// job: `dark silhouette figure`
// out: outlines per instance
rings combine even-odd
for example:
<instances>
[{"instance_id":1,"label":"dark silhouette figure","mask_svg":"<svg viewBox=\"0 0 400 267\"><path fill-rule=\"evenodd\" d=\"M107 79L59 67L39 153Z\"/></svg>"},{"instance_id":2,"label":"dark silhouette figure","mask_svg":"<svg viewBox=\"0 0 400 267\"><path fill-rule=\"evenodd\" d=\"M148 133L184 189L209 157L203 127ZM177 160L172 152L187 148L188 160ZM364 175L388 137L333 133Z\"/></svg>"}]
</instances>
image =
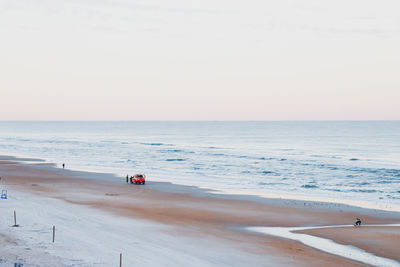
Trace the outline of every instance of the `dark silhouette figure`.
<instances>
[{"instance_id":1,"label":"dark silhouette figure","mask_svg":"<svg viewBox=\"0 0 400 267\"><path fill-rule=\"evenodd\" d=\"M357 226L361 226L361 220L358 218L356 218L356 221L354 225Z\"/></svg>"},{"instance_id":2,"label":"dark silhouette figure","mask_svg":"<svg viewBox=\"0 0 400 267\"><path fill-rule=\"evenodd\" d=\"M65 163L62 164L63 169L65 169Z\"/></svg>"},{"instance_id":3,"label":"dark silhouette figure","mask_svg":"<svg viewBox=\"0 0 400 267\"><path fill-rule=\"evenodd\" d=\"M127 173L126 179L126 183L128 183L129 177Z\"/></svg>"}]
</instances>

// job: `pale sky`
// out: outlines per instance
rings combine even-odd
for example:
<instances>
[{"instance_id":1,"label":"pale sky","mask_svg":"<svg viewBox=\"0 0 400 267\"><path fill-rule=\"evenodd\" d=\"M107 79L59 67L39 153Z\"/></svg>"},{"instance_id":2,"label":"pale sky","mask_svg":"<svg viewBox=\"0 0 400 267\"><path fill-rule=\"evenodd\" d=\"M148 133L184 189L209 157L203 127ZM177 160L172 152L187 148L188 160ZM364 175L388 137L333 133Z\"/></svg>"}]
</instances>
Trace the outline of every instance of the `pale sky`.
<instances>
[{"instance_id":1,"label":"pale sky","mask_svg":"<svg viewBox=\"0 0 400 267\"><path fill-rule=\"evenodd\" d=\"M0 120L351 120L400 119L400 0L390 0L168 0L0 0Z\"/></svg>"}]
</instances>

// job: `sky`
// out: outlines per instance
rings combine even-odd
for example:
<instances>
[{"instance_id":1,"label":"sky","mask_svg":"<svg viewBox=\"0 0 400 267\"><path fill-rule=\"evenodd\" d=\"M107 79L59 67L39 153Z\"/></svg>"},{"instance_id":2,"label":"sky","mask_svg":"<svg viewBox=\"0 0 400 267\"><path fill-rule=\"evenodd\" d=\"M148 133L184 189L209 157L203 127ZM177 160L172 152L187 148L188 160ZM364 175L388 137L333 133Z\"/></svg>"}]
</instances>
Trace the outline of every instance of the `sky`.
<instances>
[{"instance_id":1,"label":"sky","mask_svg":"<svg viewBox=\"0 0 400 267\"><path fill-rule=\"evenodd\" d=\"M199 1L187 0L0 0L0 120L400 120L400 2L396 0L207 0Z\"/></svg>"}]
</instances>

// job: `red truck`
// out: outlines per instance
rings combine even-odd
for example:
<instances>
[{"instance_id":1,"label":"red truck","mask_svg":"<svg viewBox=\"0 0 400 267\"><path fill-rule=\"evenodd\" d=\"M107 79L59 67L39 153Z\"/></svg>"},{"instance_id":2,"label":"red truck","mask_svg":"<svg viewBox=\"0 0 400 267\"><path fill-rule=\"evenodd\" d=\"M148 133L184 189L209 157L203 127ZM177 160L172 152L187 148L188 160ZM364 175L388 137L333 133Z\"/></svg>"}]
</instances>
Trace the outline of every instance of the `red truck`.
<instances>
[{"instance_id":1,"label":"red truck","mask_svg":"<svg viewBox=\"0 0 400 267\"><path fill-rule=\"evenodd\" d=\"M137 174L135 175L130 177L130 183L133 184L133 183L138 184L145 184L146 176L147 175L141 174Z\"/></svg>"}]
</instances>

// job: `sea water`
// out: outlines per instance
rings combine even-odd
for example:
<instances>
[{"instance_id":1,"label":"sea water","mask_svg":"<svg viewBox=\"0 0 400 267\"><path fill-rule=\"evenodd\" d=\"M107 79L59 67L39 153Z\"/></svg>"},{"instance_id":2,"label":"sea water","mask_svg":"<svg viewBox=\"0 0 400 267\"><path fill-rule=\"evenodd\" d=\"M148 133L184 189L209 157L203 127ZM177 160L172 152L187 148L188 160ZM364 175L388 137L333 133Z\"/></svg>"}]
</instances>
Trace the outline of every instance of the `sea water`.
<instances>
[{"instance_id":1,"label":"sea water","mask_svg":"<svg viewBox=\"0 0 400 267\"><path fill-rule=\"evenodd\" d=\"M227 192L239 192L246 194L285 196L289 195L300 198L324 198L339 202L345 201L367 203L379 208L400 210L400 121L351 121L313 122L308 122L0 122L0 153L7 155L22 155L46 159L60 165L64 162L69 169L110 172L122 177L128 174L145 173L149 180L166 181L178 184L191 185L221 190Z\"/></svg>"}]
</instances>

